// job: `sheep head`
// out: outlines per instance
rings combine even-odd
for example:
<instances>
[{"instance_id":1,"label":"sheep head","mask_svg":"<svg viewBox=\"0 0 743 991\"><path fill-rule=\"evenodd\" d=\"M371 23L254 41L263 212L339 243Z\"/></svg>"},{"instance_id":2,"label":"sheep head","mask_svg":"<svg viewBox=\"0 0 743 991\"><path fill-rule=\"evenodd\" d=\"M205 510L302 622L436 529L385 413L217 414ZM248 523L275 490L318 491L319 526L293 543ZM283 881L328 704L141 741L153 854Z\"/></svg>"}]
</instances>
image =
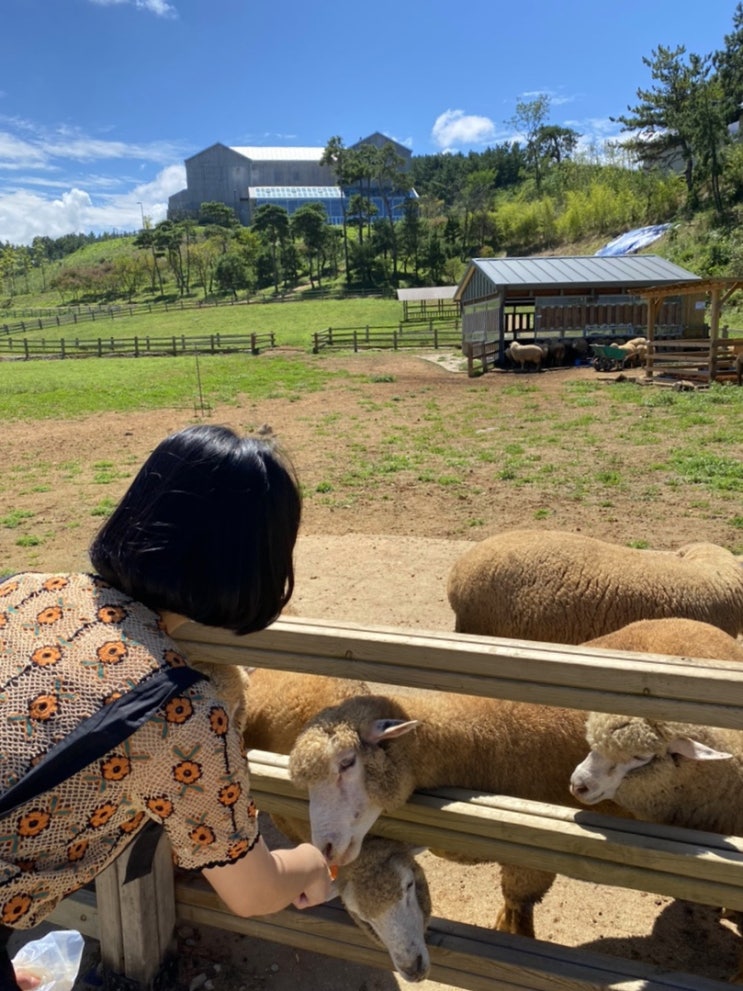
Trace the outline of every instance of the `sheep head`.
<instances>
[{"instance_id":1,"label":"sheep head","mask_svg":"<svg viewBox=\"0 0 743 991\"><path fill-rule=\"evenodd\" d=\"M385 946L396 969L405 980L413 982L425 980L430 968L430 958L425 942L425 931L431 916L431 898L425 874L408 847L398 842L377 837L367 837L357 860L339 871L336 885L345 907L359 927L375 941Z\"/></svg>"},{"instance_id":2,"label":"sheep head","mask_svg":"<svg viewBox=\"0 0 743 991\"><path fill-rule=\"evenodd\" d=\"M323 710L310 720L299 735L290 755L289 772L294 785L308 790L312 843L321 850L329 864L346 865L358 856L363 838L381 813L406 801L414 786L413 770L394 743L417 725L415 720L406 719L400 707L385 697L368 695L353 697L336 706Z\"/></svg>"},{"instance_id":3,"label":"sheep head","mask_svg":"<svg viewBox=\"0 0 743 991\"><path fill-rule=\"evenodd\" d=\"M613 800L640 817L647 814L647 795L652 794L658 805L664 793L674 794L679 786L679 771L683 774L683 761L701 761L730 759L732 755L709 746L692 736L695 728L681 724L653 722L642 718L592 713L587 719L586 733L590 748L588 756L576 768L571 776L570 789L575 798L590 806L604 800Z\"/></svg>"}]
</instances>

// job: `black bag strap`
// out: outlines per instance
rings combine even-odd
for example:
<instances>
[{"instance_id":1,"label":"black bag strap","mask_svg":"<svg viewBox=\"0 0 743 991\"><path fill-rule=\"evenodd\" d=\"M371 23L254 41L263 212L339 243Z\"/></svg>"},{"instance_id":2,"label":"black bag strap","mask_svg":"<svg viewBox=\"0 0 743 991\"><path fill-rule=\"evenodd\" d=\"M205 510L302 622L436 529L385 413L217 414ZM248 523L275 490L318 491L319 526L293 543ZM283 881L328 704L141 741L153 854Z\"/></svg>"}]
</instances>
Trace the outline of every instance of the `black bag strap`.
<instances>
[{"instance_id":1,"label":"black bag strap","mask_svg":"<svg viewBox=\"0 0 743 991\"><path fill-rule=\"evenodd\" d=\"M0 796L0 819L21 805L56 786L107 753L130 736L167 702L207 676L184 664L178 667L159 669L136 686L83 721L18 781Z\"/></svg>"}]
</instances>

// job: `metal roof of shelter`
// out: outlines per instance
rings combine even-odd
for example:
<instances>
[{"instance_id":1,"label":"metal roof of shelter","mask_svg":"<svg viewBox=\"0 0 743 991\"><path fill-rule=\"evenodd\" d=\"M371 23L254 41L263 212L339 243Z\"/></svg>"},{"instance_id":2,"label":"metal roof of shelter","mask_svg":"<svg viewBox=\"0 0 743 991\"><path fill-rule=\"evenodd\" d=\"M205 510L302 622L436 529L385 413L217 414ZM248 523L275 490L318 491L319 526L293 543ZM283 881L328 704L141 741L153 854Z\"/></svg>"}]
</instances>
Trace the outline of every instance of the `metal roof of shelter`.
<instances>
[{"instance_id":1,"label":"metal roof of shelter","mask_svg":"<svg viewBox=\"0 0 743 991\"><path fill-rule=\"evenodd\" d=\"M429 300L452 300L457 289L456 285L450 286L440 286L422 287L398 289L397 294L398 300L411 302Z\"/></svg>"},{"instance_id":2,"label":"metal roof of shelter","mask_svg":"<svg viewBox=\"0 0 743 991\"><path fill-rule=\"evenodd\" d=\"M690 282L699 279L695 274L656 255L616 256L594 256L558 256L490 259L486 258L472 259L464 276L457 288L454 299L460 299L473 276L478 273L496 288L531 290L551 290L587 288L595 289L604 286L620 286L627 288L655 286L666 283Z\"/></svg>"}]
</instances>

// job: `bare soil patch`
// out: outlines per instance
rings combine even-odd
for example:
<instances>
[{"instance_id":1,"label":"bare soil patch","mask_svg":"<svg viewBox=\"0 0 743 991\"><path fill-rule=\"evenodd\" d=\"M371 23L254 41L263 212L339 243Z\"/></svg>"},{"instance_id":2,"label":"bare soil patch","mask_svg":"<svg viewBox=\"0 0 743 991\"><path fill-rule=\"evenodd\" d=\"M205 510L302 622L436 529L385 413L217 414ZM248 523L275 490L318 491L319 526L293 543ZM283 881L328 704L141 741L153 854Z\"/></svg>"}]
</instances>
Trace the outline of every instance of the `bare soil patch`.
<instances>
[{"instance_id":1,"label":"bare soil patch","mask_svg":"<svg viewBox=\"0 0 743 991\"><path fill-rule=\"evenodd\" d=\"M445 596L446 575L453 561L469 544L501 529L523 526L573 530L620 542L646 541L649 546L673 548L692 540L711 540L735 549L740 534L731 521L741 509L723 495L693 492L683 485L648 484L675 441L657 430L648 446L628 444L628 437L660 412L627 406L627 422L589 428L583 417L601 406L600 394L581 408L562 409L566 387L600 380L591 367L532 374L491 374L471 380L442 356L420 357L376 353L325 359L328 367L349 373L323 391L256 402L247 394L212 412L210 419L243 430L273 431L293 457L305 491L304 520L297 553L297 583L293 609L301 615L355 623L437 630L452 630L452 615ZM22 511L16 526L0 525L0 571L86 569L86 547L101 519L91 512L106 500L116 502L148 452L164 435L193 421L192 409L3 424L0 518ZM736 970L739 939L715 910L647 894L559 879L535 914L538 938L628 957L710 977L727 978ZM395 975L212 930L181 931L181 988L206 975L214 991L293 991L298 984L310 991L388 991L404 985ZM494 865L463 867L422 855L434 894L434 914L478 925L491 926L498 908L498 868ZM519 477L524 457L534 465L550 463L552 477L571 470L583 473L585 485L540 483ZM633 480L607 490L596 476L602 468ZM521 457L516 478L503 477L503 465ZM90 967L76 986L80 991L96 986ZM433 979L420 985L423 991L444 991ZM451 453L461 435L461 463ZM477 444L477 458L466 452ZM731 456L743 457L740 444Z\"/></svg>"}]
</instances>

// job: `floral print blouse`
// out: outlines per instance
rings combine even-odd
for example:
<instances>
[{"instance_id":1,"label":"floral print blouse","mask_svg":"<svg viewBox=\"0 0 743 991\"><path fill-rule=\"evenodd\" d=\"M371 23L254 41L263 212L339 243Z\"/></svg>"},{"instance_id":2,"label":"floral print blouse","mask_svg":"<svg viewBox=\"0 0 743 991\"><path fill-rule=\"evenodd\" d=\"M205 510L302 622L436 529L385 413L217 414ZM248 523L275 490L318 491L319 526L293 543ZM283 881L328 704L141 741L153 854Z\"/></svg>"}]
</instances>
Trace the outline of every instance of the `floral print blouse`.
<instances>
[{"instance_id":1,"label":"floral print blouse","mask_svg":"<svg viewBox=\"0 0 743 991\"><path fill-rule=\"evenodd\" d=\"M0 923L15 928L31 928L52 911L60 899L86 884L114 860L149 819L162 824L168 834L177 863L188 870L225 865L242 858L258 840L257 812L250 798L247 765L240 737L223 703L208 681L201 681L174 698L115 749L61 783L0 818ZM79 723L163 666L182 666L187 662L162 627L158 615L94 576L83 574L53 575L26 573L0 583L0 793L16 782Z\"/></svg>"}]
</instances>

